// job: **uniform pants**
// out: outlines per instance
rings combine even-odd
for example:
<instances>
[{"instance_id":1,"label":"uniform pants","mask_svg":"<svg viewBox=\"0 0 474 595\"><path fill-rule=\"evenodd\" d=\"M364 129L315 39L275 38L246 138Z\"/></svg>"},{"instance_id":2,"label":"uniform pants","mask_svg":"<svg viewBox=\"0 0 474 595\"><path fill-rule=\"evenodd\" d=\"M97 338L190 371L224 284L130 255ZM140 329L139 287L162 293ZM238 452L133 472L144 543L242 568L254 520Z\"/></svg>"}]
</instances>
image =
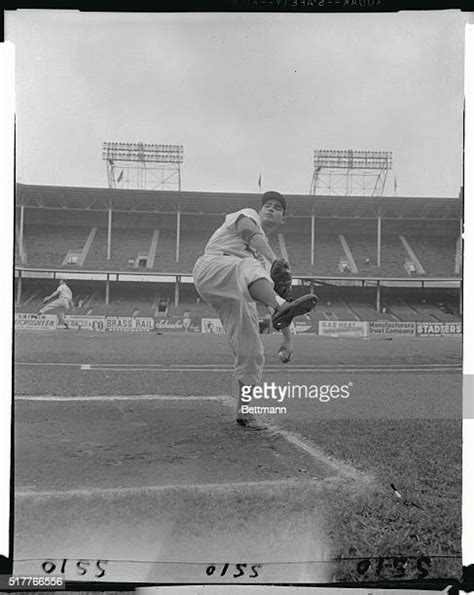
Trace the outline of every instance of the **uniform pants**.
<instances>
[{"instance_id":1,"label":"uniform pants","mask_svg":"<svg viewBox=\"0 0 474 595\"><path fill-rule=\"evenodd\" d=\"M39 313L41 314L45 314L45 313L55 309L60 309L64 311L70 310L69 309L69 301L63 298L58 298L48 303L40 309Z\"/></svg>"},{"instance_id":2,"label":"uniform pants","mask_svg":"<svg viewBox=\"0 0 474 595\"><path fill-rule=\"evenodd\" d=\"M249 294L248 287L252 282L262 278L268 279L272 283L270 276L260 263L255 258L243 258L227 255L204 255L197 260L193 273L196 288L201 297L209 303L216 311L223 325L229 344L234 356L234 378L243 384L254 385L261 382L264 364L264 350L259 334L259 324L256 303Z\"/></svg>"}]
</instances>

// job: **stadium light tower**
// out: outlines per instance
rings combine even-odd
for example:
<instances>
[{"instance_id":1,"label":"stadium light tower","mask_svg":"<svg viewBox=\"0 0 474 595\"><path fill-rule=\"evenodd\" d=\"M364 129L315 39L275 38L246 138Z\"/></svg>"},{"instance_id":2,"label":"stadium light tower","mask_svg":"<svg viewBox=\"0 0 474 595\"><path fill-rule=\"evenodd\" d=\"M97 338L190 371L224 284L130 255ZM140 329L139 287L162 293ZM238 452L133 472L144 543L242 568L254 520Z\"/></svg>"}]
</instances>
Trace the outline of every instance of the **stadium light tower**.
<instances>
[{"instance_id":1,"label":"stadium light tower","mask_svg":"<svg viewBox=\"0 0 474 595\"><path fill-rule=\"evenodd\" d=\"M109 188L127 188L151 190L181 190L181 167L184 150L182 145L155 144L112 142L103 142L103 148L102 157L106 164L108 183Z\"/></svg>"},{"instance_id":2,"label":"stadium light tower","mask_svg":"<svg viewBox=\"0 0 474 595\"><path fill-rule=\"evenodd\" d=\"M311 195L365 196L383 196L388 171L392 168L392 153L387 151L324 150L316 149L314 153L314 170L310 190Z\"/></svg>"}]
</instances>

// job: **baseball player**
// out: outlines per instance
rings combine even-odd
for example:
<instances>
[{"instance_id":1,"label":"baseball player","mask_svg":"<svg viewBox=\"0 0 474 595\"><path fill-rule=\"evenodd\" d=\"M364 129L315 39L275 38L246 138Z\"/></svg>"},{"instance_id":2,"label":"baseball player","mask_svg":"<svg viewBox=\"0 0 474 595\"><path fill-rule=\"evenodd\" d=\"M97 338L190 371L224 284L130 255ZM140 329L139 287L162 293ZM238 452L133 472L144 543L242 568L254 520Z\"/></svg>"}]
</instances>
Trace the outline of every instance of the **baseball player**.
<instances>
[{"instance_id":1,"label":"baseball player","mask_svg":"<svg viewBox=\"0 0 474 595\"><path fill-rule=\"evenodd\" d=\"M46 304L39 310L38 315L42 315L52 310L57 309L58 313L58 321L67 329L69 328L64 318L64 313L72 307L73 303L73 295L71 290L64 279L60 280L59 285L55 291L43 299ZM58 297L52 301L48 301L56 296Z\"/></svg>"},{"instance_id":2,"label":"baseball player","mask_svg":"<svg viewBox=\"0 0 474 595\"><path fill-rule=\"evenodd\" d=\"M264 429L265 425L260 422L252 415L242 413L241 389L243 385L255 386L261 382L264 364L264 350L259 334L259 324L256 302L263 304L271 315L272 326L284 334L280 351L282 361L289 362L293 349L289 327L294 317L311 311L317 303L317 297L310 293L291 302L291 275L288 263L277 257L269 245L266 234L275 230L284 222L287 208L286 199L277 191L268 191L262 197L262 206L259 212L251 208L246 208L226 216L225 222L216 230L207 243L204 254L196 261L193 271L194 282L198 292L216 311L222 323L234 356L234 375L238 385L237 424L253 429Z\"/></svg>"}]
</instances>

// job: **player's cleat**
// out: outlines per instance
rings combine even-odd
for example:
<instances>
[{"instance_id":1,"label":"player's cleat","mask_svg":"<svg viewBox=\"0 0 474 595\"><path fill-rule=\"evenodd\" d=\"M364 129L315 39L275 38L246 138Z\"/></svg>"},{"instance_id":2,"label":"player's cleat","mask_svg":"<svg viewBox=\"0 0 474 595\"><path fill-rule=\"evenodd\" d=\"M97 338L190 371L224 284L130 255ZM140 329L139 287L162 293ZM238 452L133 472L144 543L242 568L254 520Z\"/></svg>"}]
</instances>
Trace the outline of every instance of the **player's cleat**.
<instances>
[{"instance_id":1,"label":"player's cleat","mask_svg":"<svg viewBox=\"0 0 474 595\"><path fill-rule=\"evenodd\" d=\"M237 424L241 425L247 429L256 430L256 431L267 430L268 426L253 416L249 415L243 417L237 417L236 420Z\"/></svg>"},{"instance_id":2,"label":"player's cleat","mask_svg":"<svg viewBox=\"0 0 474 595\"><path fill-rule=\"evenodd\" d=\"M273 327L277 330L281 330L281 329L289 326L295 317L306 314L312 310L317 305L318 299L316 295L312 294L308 294L289 302L283 303L273 315L272 320Z\"/></svg>"}]
</instances>

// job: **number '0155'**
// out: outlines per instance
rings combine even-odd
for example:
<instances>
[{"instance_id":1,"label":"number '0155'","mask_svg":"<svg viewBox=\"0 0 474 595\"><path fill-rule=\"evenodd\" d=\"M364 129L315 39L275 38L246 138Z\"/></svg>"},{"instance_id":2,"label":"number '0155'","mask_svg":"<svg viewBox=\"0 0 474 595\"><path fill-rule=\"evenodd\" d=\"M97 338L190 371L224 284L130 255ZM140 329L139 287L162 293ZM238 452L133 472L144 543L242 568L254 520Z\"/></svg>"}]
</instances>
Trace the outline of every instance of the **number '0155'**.
<instances>
[{"instance_id":1,"label":"number '0155'","mask_svg":"<svg viewBox=\"0 0 474 595\"><path fill-rule=\"evenodd\" d=\"M259 576L258 570L263 566L259 564L254 564L252 565L244 563L240 563L233 565L229 563L225 563L219 571L220 565L211 564L206 569L206 575L209 576L214 576L213 575L222 577L225 576L236 578L247 576L249 578L255 578Z\"/></svg>"},{"instance_id":2,"label":"number '0155'","mask_svg":"<svg viewBox=\"0 0 474 595\"><path fill-rule=\"evenodd\" d=\"M65 575L67 567L69 570L72 565L78 576L93 575L93 578L99 579L105 575L107 562L106 560L72 560L64 559L60 561L45 560L41 565L43 571L47 574L59 573Z\"/></svg>"}]
</instances>

